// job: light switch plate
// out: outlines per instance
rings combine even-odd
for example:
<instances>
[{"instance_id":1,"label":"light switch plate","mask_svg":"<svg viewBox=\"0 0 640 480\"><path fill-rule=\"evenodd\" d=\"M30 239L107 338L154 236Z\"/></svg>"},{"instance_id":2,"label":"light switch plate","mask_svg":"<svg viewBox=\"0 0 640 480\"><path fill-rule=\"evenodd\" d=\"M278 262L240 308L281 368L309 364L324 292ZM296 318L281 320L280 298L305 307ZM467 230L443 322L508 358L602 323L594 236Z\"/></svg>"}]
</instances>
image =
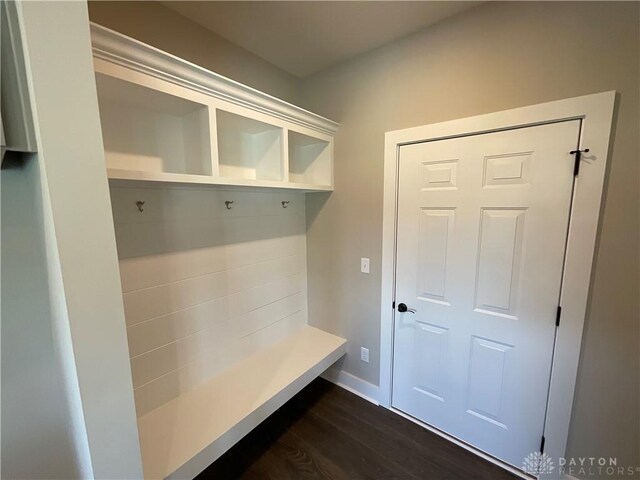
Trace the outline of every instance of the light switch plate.
<instances>
[{"instance_id":1,"label":"light switch plate","mask_svg":"<svg viewBox=\"0 0 640 480\"><path fill-rule=\"evenodd\" d=\"M361 258L361 267L360 269L361 273L369 274L370 272L370 259L368 258Z\"/></svg>"}]
</instances>

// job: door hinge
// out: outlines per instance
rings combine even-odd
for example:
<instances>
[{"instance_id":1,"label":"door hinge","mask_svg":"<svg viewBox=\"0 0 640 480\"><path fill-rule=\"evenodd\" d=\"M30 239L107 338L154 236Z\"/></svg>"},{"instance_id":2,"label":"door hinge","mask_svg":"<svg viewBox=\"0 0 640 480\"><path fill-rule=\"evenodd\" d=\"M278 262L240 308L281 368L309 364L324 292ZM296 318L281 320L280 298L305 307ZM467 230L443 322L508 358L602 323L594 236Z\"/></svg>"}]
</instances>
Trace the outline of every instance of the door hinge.
<instances>
[{"instance_id":1,"label":"door hinge","mask_svg":"<svg viewBox=\"0 0 640 480\"><path fill-rule=\"evenodd\" d=\"M589 152L589 148L582 150L575 150L568 152L571 154L575 154L574 172L574 176L577 176L579 172L581 159L581 154Z\"/></svg>"},{"instance_id":2,"label":"door hinge","mask_svg":"<svg viewBox=\"0 0 640 480\"><path fill-rule=\"evenodd\" d=\"M544 434L541 438L540 451L540 453L544 453L545 441L545 437Z\"/></svg>"},{"instance_id":3,"label":"door hinge","mask_svg":"<svg viewBox=\"0 0 640 480\"><path fill-rule=\"evenodd\" d=\"M556 320L556 326L559 326L560 322L561 312L561 306L559 306L557 307Z\"/></svg>"}]
</instances>

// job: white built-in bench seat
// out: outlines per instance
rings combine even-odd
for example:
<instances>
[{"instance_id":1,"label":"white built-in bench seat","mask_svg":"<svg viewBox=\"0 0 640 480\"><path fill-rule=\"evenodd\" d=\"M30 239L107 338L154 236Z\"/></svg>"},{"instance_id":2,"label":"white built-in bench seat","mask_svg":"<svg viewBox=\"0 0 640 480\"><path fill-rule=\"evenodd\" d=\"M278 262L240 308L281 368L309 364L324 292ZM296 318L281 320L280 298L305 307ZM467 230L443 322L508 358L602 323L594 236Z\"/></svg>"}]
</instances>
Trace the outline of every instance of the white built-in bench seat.
<instances>
[{"instance_id":1,"label":"white built-in bench seat","mask_svg":"<svg viewBox=\"0 0 640 480\"><path fill-rule=\"evenodd\" d=\"M221 455L240 439L337 360L346 353L346 340L310 326L304 326L285 339L247 358L218 376L206 382L139 418L138 423L144 467L145 478L192 478Z\"/></svg>"}]
</instances>

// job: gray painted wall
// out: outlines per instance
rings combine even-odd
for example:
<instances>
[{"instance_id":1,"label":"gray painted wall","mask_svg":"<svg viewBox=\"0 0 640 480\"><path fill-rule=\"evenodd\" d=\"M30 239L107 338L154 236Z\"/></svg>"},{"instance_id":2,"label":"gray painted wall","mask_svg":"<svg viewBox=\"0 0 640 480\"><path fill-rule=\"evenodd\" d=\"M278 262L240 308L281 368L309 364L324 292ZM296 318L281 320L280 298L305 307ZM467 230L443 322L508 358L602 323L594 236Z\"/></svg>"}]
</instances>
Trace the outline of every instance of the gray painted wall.
<instances>
[{"instance_id":1,"label":"gray painted wall","mask_svg":"<svg viewBox=\"0 0 640 480\"><path fill-rule=\"evenodd\" d=\"M68 409L69 400L65 391L63 369L56 345L56 335L49 298L51 293L49 288L40 169L36 158L10 169L3 169L1 175L1 297L1 384L2 392L1 409L2 441L1 450L2 478L57 479L78 478L80 473Z\"/></svg>"},{"instance_id":2,"label":"gray painted wall","mask_svg":"<svg viewBox=\"0 0 640 480\"><path fill-rule=\"evenodd\" d=\"M309 321L349 338L349 354L341 368L375 385L379 380L379 326L384 132L614 89L619 92L619 108L596 262L568 449L571 456L615 456L621 465L640 465L639 271L639 120L640 48L638 3L586 2L489 2L419 33L311 77L301 85L301 106L342 123L335 142L335 192L330 196L309 196L307 202L308 233ZM371 275L359 274L359 257L371 257ZM359 361L359 346L370 348L370 364Z\"/></svg>"}]
</instances>

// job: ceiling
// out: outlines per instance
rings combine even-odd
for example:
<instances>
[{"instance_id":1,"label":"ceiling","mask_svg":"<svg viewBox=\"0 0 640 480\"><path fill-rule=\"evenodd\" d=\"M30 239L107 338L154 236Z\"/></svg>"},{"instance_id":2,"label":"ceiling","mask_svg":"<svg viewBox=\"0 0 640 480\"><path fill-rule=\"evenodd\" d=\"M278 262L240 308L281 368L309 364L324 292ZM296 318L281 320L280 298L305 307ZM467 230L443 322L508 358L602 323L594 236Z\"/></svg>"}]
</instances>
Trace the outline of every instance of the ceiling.
<instances>
[{"instance_id":1,"label":"ceiling","mask_svg":"<svg viewBox=\"0 0 640 480\"><path fill-rule=\"evenodd\" d=\"M460 1L282 1L162 1L164 5L297 77L305 77L338 63L434 24L445 18L472 7L482 2Z\"/></svg>"}]
</instances>

